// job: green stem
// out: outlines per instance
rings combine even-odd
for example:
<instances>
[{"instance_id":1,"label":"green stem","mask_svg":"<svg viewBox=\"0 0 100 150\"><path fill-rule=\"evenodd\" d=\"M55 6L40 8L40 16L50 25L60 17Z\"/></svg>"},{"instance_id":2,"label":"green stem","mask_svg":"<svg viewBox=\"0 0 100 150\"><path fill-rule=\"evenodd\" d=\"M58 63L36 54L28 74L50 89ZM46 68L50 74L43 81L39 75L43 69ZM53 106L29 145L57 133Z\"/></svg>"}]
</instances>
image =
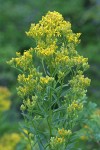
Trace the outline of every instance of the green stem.
<instances>
[{"instance_id":1,"label":"green stem","mask_svg":"<svg viewBox=\"0 0 100 150\"><path fill-rule=\"evenodd\" d=\"M40 138L38 132L37 134L37 130L33 122L33 126L35 130L35 135L37 135L37 142L40 149L41 150L45 149L44 148L44 146Z\"/></svg>"},{"instance_id":2,"label":"green stem","mask_svg":"<svg viewBox=\"0 0 100 150\"><path fill-rule=\"evenodd\" d=\"M29 132L28 134L28 138L31 149L32 150L33 150L30 137L29 136Z\"/></svg>"},{"instance_id":3,"label":"green stem","mask_svg":"<svg viewBox=\"0 0 100 150\"><path fill-rule=\"evenodd\" d=\"M52 131L50 125L48 118L47 117L47 121L50 133L50 138L52 135Z\"/></svg>"},{"instance_id":4,"label":"green stem","mask_svg":"<svg viewBox=\"0 0 100 150\"><path fill-rule=\"evenodd\" d=\"M43 58L42 60L42 65L45 75L47 75L44 65Z\"/></svg>"}]
</instances>

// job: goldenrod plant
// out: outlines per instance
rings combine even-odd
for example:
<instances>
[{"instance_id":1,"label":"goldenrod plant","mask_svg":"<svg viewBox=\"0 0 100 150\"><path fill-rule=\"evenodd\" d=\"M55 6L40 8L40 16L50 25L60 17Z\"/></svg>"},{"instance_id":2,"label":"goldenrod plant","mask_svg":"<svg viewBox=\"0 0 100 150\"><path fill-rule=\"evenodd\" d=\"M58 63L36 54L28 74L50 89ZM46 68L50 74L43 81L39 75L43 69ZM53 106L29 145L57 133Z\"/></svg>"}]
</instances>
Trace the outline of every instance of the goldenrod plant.
<instances>
[{"instance_id":1,"label":"goldenrod plant","mask_svg":"<svg viewBox=\"0 0 100 150\"><path fill-rule=\"evenodd\" d=\"M81 33L73 33L71 28L71 24L69 21L65 21L61 14L57 12L49 12L36 24L32 24L28 32L26 32L27 36L28 36L34 39L36 45L23 53L23 55L18 52L16 53L17 57L9 61L9 64L17 68L20 72L18 76L18 80L19 86L17 89L18 93L22 100L21 110L25 121L23 127L25 129L28 131L27 137L31 146L31 150L64 150L68 149L73 146L72 140L75 133L74 129L78 124L79 117L84 107L84 103L86 102L86 96L87 88L90 84L90 79L83 74L89 68L88 59L80 55L79 54L76 49L77 46L80 42L80 37ZM38 62L37 64L36 59ZM32 134L32 136L29 135Z\"/></svg>"},{"instance_id":2,"label":"goldenrod plant","mask_svg":"<svg viewBox=\"0 0 100 150\"><path fill-rule=\"evenodd\" d=\"M7 88L5 87L0 86L0 113L9 109L11 104L10 97L11 94Z\"/></svg>"}]
</instances>

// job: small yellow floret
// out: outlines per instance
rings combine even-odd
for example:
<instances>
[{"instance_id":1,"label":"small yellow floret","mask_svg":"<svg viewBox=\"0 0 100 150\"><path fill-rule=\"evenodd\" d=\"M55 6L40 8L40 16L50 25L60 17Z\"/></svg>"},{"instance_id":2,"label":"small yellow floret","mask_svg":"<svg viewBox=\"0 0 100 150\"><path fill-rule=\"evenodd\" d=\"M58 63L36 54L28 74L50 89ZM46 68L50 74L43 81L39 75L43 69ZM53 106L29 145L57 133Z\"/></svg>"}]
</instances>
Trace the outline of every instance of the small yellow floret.
<instances>
[{"instance_id":1,"label":"small yellow floret","mask_svg":"<svg viewBox=\"0 0 100 150\"><path fill-rule=\"evenodd\" d=\"M72 134L71 130L65 130L63 127L62 129L58 129L58 132L60 136L64 137L68 136Z\"/></svg>"},{"instance_id":2,"label":"small yellow floret","mask_svg":"<svg viewBox=\"0 0 100 150\"><path fill-rule=\"evenodd\" d=\"M40 77L40 83L44 85L49 83L53 81L55 79L52 77L47 76L45 77Z\"/></svg>"}]
</instances>

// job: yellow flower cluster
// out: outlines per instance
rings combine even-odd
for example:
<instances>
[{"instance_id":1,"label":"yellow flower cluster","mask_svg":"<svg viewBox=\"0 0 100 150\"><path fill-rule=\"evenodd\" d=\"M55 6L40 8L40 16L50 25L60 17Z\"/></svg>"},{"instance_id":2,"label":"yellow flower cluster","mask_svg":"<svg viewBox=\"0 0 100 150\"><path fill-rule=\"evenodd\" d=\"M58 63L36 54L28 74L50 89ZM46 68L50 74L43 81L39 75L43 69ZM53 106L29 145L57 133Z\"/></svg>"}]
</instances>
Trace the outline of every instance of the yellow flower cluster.
<instances>
[{"instance_id":1,"label":"yellow flower cluster","mask_svg":"<svg viewBox=\"0 0 100 150\"><path fill-rule=\"evenodd\" d=\"M64 48L66 49L62 49L62 46L60 50L62 51L57 51L55 54L54 61L53 59L51 63L54 68L54 66L59 67L63 67L61 66L65 67L66 66L70 68L76 66L79 68L83 68L83 70L87 70L89 67L88 62L88 58L83 58L85 57L81 56L74 52L74 50L70 51L67 50L69 49Z\"/></svg>"},{"instance_id":2,"label":"yellow flower cluster","mask_svg":"<svg viewBox=\"0 0 100 150\"><path fill-rule=\"evenodd\" d=\"M80 67L82 66L85 70L89 68L88 62L88 58L84 58L83 56L77 55L79 56L75 56L72 58L71 59L72 64L77 66Z\"/></svg>"},{"instance_id":3,"label":"yellow flower cluster","mask_svg":"<svg viewBox=\"0 0 100 150\"><path fill-rule=\"evenodd\" d=\"M19 67L24 70L31 69L31 64L33 64L32 60L33 58L33 52L37 54L37 55L42 61L44 58L45 62L44 63L49 66L47 68L53 71L51 73L55 71L55 69L59 71L63 71L63 68L65 68L64 71L65 73L67 68L68 69L71 70L71 67L78 66L85 68L84 70L88 68L88 65L87 58L83 58L82 56L78 55L76 50L74 46L80 42L79 38L81 34L79 33L73 33L71 29L71 25L70 22L64 20L64 19L60 13L56 12L57 11L51 12L50 11L46 14L47 15L42 17L42 20L38 21L40 22L36 24L32 24L29 31L25 33L29 36L30 36L34 38L36 42L36 47L32 49L32 48L27 51L25 51L22 57L20 53L17 53L17 58L13 58L10 62L11 63L15 63L16 66ZM23 89L23 92L26 92L27 88Z\"/></svg>"},{"instance_id":4,"label":"yellow flower cluster","mask_svg":"<svg viewBox=\"0 0 100 150\"><path fill-rule=\"evenodd\" d=\"M52 82L53 80L54 82L54 78L52 77L47 76L45 77L40 77L40 81L41 85L45 85Z\"/></svg>"},{"instance_id":5,"label":"yellow flower cluster","mask_svg":"<svg viewBox=\"0 0 100 150\"><path fill-rule=\"evenodd\" d=\"M17 89L18 91L18 94L22 97L26 95L29 95L36 87L37 83L36 79L34 79L32 74L28 75L28 77L24 77L26 76L23 74L19 74L18 78L18 82L23 86L19 86Z\"/></svg>"},{"instance_id":6,"label":"yellow flower cluster","mask_svg":"<svg viewBox=\"0 0 100 150\"><path fill-rule=\"evenodd\" d=\"M50 143L52 150L54 150L58 149L59 150L65 146L65 139L63 137L59 137L55 136L57 137L51 137L50 142Z\"/></svg>"},{"instance_id":7,"label":"yellow flower cluster","mask_svg":"<svg viewBox=\"0 0 100 150\"><path fill-rule=\"evenodd\" d=\"M10 108L11 102L8 100L2 100L4 99L0 100L0 112L7 110Z\"/></svg>"},{"instance_id":8,"label":"yellow flower cluster","mask_svg":"<svg viewBox=\"0 0 100 150\"><path fill-rule=\"evenodd\" d=\"M20 108L22 111L28 110L26 111L31 112L35 106L36 104L37 98L39 97L35 96L32 96L32 99L30 101L29 97L27 100L23 100L23 103Z\"/></svg>"},{"instance_id":9,"label":"yellow flower cluster","mask_svg":"<svg viewBox=\"0 0 100 150\"><path fill-rule=\"evenodd\" d=\"M3 135L0 139L0 150L15 150L17 145L20 141L21 140L21 136L17 133L10 133L12 134L7 134Z\"/></svg>"},{"instance_id":10,"label":"yellow flower cluster","mask_svg":"<svg viewBox=\"0 0 100 150\"><path fill-rule=\"evenodd\" d=\"M90 84L91 80L87 77L83 77L85 76L81 73L84 73L82 71L78 71L78 74L72 78L69 82L70 88L70 94L72 94L71 97L71 99L76 99L74 100L83 99L83 97L86 97L87 88ZM68 99L68 96L67 97Z\"/></svg>"},{"instance_id":11,"label":"yellow flower cluster","mask_svg":"<svg viewBox=\"0 0 100 150\"><path fill-rule=\"evenodd\" d=\"M21 86L20 86L17 88L18 92L18 94L22 97L26 95L30 95L28 94L32 93L33 90L37 88L36 87L38 83L38 81L41 75L41 73L37 72L35 68L31 69L29 67L29 71L30 73L26 78L25 74L19 74L18 77L18 81Z\"/></svg>"},{"instance_id":12,"label":"yellow flower cluster","mask_svg":"<svg viewBox=\"0 0 100 150\"><path fill-rule=\"evenodd\" d=\"M70 22L64 20L64 19L61 14L60 14L57 12L56 11L52 12L49 11L46 15L47 16L43 16L41 21L35 25L36 24L32 24L30 28L29 32L26 32L27 35L34 38L36 40L36 44L37 44L35 49L34 49L38 56L40 56L41 59L45 58L46 60L46 65L47 63L49 67L51 64L53 68L57 68L58 64L60 66L68 65L71 66L76 64L75 59L75 57L73 61L73 59L74 55L72 55L72 57L69 56L69 53L65 53L68 51L66 43L71 45L69 46L74 48L71 48L71 52L73 51L73 54L75 54L76 54L76 50L74 50L74 52L72 49L75 49L75 45L79 43L80 42L79 38L81 34L80 33L76 33L76 34L72 32L71 27L71 26ZM49 59L51 57L49 56L53 56L53 58L52 59ZM83 60L81 63L85 63ZM49 60L48 62L48 58ZM62 40L63 39L65 40ZM78 63L79 65L79 62Z\"/></svg>"},{"instance_id":13,"label":"yellow flower cluster","mask_svg":"<svg viewBox=\"0 0 100 150\"><path fill-rule=\"evenodd\" d=\"M10 108L11 102L9 99L9 98L11 94L7 88L5 87L0 87L0 112L7 110Z\"/></svg>"},{"instance_id":14,"label":"yellow flower cluster","mask_svg":"<svg viewBox=\"0 0 100 150\"><path fill-rule=\"evenodd\" d=\"M18 82L24 84L22 83L26 83L30 81L31 80L32 82L33 77L32 73L31 75L28 75L28 77L25 77L25 74L19 74L18 77Z\"/></svg>"},{"instance_id":15,"label":"yellow flower cluster","mask_svg":"<svg viewBox=\"0 0 100 150\"><path fill-rule=\"evenodd\" d=\"M71 130L65 130L63 127L62 129L58 129L58 136L54 137L51 137L50 142L50 144L52 148L52 149L56 150L54 149L60 149L58 150L62 149L65 149L66 141L67 139L68 141L68 139L72 133Z\"/></svg>"},{"instance_id":16,"label":"yellow flower cluster","mask_svg":"<svg viewBox=\"0 0 100 150\"><path fill-rule=\"evenodd\" d=\"M71 87L75 89L75 88L78 89L76 88L80 89L79 88L82 89L83 89L90 85L90 81L91 81L87 76L85 79L84 75L80 74L79 74L74 77L73 78L73 79L69 81Z\"/></svg>"},{"instance_id":17,"label":"yellow flower cluster","mask_svg":"<svg viewBox=\"0 0 100 150\"><path fill-rule=\"evenodd\" d=\"M57 52L56 54L55 61L55 65L67 65L65 64L69 65L70 64L70 60L69 56L65 56L67 55L60 53L62 52Z\"/></svg>"},{"instance_id":18,"label":"yellow flower cluster","mask_svg":"<svg viewBox=\"0 0 100 150\"><path fill-rule=\"evenodd\" d=\"M68 107L67 110L68 108L68 112L79 111L77 110L82 110L83 106L83 104L78 102L74 100Z\"/></svg>"},{"instance_id":19,"label":"yellow flower cluster","mask_svg":"<svg viewBox=\"0 0 100 150\"><path fill-rule=\"evenodd\" d=\"M71 135L72 134L71 130L65 130L63 127L62 129L58 129L58 134L62 137L66 137Z\"/></svg>"},{"instance_id":20,"label":"yellow flower cluster","mask_svg":"<svg viewBox=\"0 0 100 150\"><path fill-rule=\"evenodd\" d=\"M80 138L83 142L84 141L88 140L88 137L84 135L80 136Z\"/></svg>"},{"instance_id":21,"label":"yellow flower cluster","mask_svg":"<svg viewBox=\"0 0 100 150\"><path fill-rule=\"evenodd\" d=\"M2 94L4 99L6 99L6 98L11 96L11 94L7 88L5 87L0 86L0 96Z\"/></svg>"},{"instance_id":22,"label":"yellow flower cluster","mask_svg":"<svg viewBox=\"0 0 100 150\"><path fill-rule=\"evenodd\" d=\"M54 42L48 46L43 42L40 42L35 49L35 50L37 53L37 55L43 58L49 59L47 58L51 56L56 52L57 47L55 42Z\"/></svg>"},{"instance_id":23,"label":"yellow flower cluster","mask_svg":"<svg viewBox=\"0 0 100 150\"><path fill-rule=\"evenodd\" d=\"M81 34L82 33L78 33L74 34L76 33L72 33L67 35L68 42L71 42L76 44L80 42L79 38Z\"/></svg>"},{"instance_id":24,"label":"yellow flower cluster","mask_svg":"<svg viewBox=\"0 0 100 150\"><path fill-rule=\"evenodd\" d=\"M35 25L36 24L32 24L30 29L29 32L26 32L28 36L32 36L31 37L40 39L41 38L47 36L47 38L56 37L54 36L58 37L62 35L62 31L64 33L71 32L71 26L70 22L63 21L65 20L63 19L62 15L57 12L56 11L52 12L49 11L45 17L43 16L41 21L39 21L39 23Z\"/></svg>"},{"instance_id":25,"label":"yellow flower cluster","mask_svg":"<svg viewBox=\"0 0 100 150\"><path fill-rule=\"evenodd\" d=\"M54 141L56 145L56 142L58 144L59 143L61 144L66 141L65 140L64 138L56 137L55 138L53 137L52 136L51 141L54 140L53 143Z\"/></svg>"},{"instance_id":26,"label":"yellow flower cluster","mask_svg":"<svg viewBox=\"0 0 100 150\"><path fill-rule=\"evenodd\" d=\"M32 63L32 54L31 53L32 49L29 50L24 52L24 53L22 56L18 51L16 54L17 58L11 58L13 59L8 62L10 64L15 64L17 68L18 67L19 67L24 70L24 71L29 69L29 65L30 67Z\"/></svg>"}]
</instances>

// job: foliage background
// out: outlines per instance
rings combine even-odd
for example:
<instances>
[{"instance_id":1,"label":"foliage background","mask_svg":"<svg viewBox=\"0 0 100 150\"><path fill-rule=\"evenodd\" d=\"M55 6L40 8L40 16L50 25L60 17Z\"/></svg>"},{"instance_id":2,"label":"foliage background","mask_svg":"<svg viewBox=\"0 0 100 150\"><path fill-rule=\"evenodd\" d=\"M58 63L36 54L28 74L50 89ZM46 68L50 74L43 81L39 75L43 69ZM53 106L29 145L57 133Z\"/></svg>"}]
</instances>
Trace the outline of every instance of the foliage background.
<instances>
[{"instance_id":1,"label":"foliage background","mask_svg":"<svg viewBox=\"0 0 100 150\"><path fill-rule=\"evenodd\" d=\"M62 0L64 1L58 0L41 0L9 0L3 1L5 0L0 0L0 86L5 86L9 89L12 94L11 98L12 102L12 103L10 111L5 115L8 117L7 122L5 120L5 129L3 125L4 130L0 129L1 133L0 134L1 136L5 131L10 132L12 129L12 131L16 131L18 126L18 121L22 119L20 115L20 111L19 109L21 102L18 97L16 93L17 80L18 71L10 67L6 62L8 60L15 56L15 51L19 51L22 53L29 48L34 45L34 42L25 35L25 31L28 31L31 23L36 23L40 20L42 15L44 15L49 11L57 11L62 14L65 20L69 20L71 22L73 31L76 32L80 32L82 33L80 45L77 48L80 54L84 56L89 58L89 60L90 68L86 74L92 80L91 85L88 90L88 101L90 100L97 103L99 108L100 104L100 67L99 69L100 63L100 57L99 53L100 45L99 39L100 41L100 1L98 0ZM11 129L9 124L8 126L8 122L14 123L13 124L13 128Z\"/></svg>"}]
</instances>

